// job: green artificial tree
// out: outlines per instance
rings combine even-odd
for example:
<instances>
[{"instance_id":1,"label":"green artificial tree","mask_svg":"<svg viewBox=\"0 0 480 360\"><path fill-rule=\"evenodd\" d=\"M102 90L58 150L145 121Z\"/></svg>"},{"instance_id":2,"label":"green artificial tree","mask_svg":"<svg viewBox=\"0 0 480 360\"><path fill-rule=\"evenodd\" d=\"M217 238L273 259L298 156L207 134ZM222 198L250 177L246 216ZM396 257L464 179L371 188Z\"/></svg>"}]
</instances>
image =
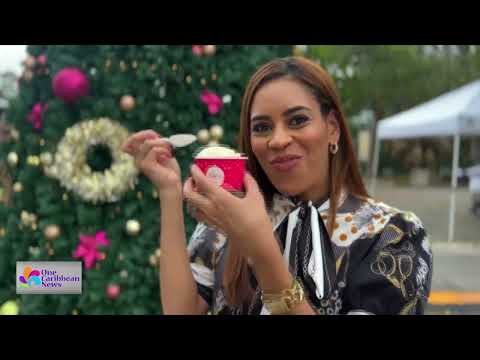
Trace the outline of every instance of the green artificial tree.
<instances>
[{"instance_id":1,"label":"green artificial tree","mask_svg":"<svg viewBox=\"0 0 480 360\"><path fill-rule=\"evenodd\" d=\"M33 45L28 47L28 56L24 63L25 69L19 81L19 96L12 101L6 117L9 135L0 140L0 171L2 175L0 205L0 305L11 300L17 300L21 314L161 314L158 267L159 245L159 201L154 189L144 176L136 173L132 159L119 151L119 144L129 134L150 128L166 136L178 133L199 134L198 143L176 151L183 176L187 175L194 151L205 143L213 140L236 148L241 98L246 83L258 66L276 57L290 56L292 46L277 45ZM16 295L14 278L16 261L74 261L83 261L83 295ZM99 236L104 231L109 243L94 248L95 259L73 258L80 245L80 236ZM201 98L208 90L214 102L210 107ZM195 222L187 216L187 237L193 230Z\"/></svg>"}]
</instances>

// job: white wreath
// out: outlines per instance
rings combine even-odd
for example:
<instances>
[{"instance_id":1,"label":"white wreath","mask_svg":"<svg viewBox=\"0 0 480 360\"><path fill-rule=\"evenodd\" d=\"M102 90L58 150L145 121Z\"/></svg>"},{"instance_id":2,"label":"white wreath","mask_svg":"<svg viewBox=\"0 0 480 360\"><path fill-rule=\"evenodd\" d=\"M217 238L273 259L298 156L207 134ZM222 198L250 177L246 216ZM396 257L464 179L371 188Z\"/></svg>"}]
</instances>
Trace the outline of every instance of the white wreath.
<instances>
[{"instance_id":1,"label":"white wreath","mask_svg":"<svg viewBox=\"0 0 480 360\"><path fill-rule=\"evenodd\" d=\"M95 204L99 202L106 202L110 203L118 201L126 192L135 187L138 176L138 171L131 156L121 151L120 147L129 135L128 130L118 123L107 118L101 118L93 120L87 120L77 124L67 130L64 136L57 146L57 150L52 164L44 167L46 174L51 177L58 179L65 188L77 194L84 200ZM92 170L87 163L87 154L89 147L102 144L109 148L112 156L112 164L110 168L102 172Z\"/></svg>"}]
</instances>

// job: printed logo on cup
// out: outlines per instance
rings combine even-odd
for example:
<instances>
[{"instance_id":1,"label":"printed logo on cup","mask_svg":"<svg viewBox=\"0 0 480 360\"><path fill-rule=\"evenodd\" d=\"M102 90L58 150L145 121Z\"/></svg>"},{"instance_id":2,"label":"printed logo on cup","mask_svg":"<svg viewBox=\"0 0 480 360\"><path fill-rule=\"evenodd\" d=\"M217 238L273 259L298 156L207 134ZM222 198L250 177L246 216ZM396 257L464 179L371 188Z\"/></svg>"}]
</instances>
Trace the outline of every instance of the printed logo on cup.
<instances>
[{"instance_id":1,"label":"printed logo on cup","mask_svg":"<svg viewBox=\"0 0 480 360\"><path fill-rule=\"evenodd\" d=\"M212 166L207 170L206 175L209 178L213 180L216 185L220 186L224 183L225 177L225 175L222 169L216 166Z\"/></svg>"},{"instance_id":2,"label":"printed logo on cup","mask_svg":"<svg viewBox=\"0 0 480 360\"><path fill-rule=\"evenodd\" d=\"M16 294L82 294L82 269L81 262L76 261L70 262L16 262Z\"/></svg>"}]
</instances>

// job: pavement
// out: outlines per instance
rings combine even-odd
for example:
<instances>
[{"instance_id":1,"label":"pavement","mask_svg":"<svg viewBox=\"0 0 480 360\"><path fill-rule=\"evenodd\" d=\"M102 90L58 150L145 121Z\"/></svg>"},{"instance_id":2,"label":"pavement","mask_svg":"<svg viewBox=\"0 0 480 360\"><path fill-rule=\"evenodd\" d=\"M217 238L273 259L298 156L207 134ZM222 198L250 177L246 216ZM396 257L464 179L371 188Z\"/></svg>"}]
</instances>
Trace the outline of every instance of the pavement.
<instances>
[{"instance_id":1,"label":"pavement","mask_svg":"<svg viewBox=\"0 0 480 360\"><path fill-rule=\"evenodd\" d=\"M431 244L434 258L432 286L428 307L426 313L432 315L480 315L480 247L478 244L457 242L451 243L440 242Z\"/></svg>"},{"instance_id":2,"label":"pavement","mask_svg":"<svg viewBox=\"0 0 480 360\"><path fill-rule=\"evenodd\" d=\"M471 197L467 188L459 188L456 193L456 223L454 241L447 243L450 190L449 186L439 187L429 187L417 188L396 186L391 183L380 181L377 187L375 198L399 209L414 211L422 221L429 236L433 253L433 276L431 293L426 313L432 315L480 315L480 218L474 216L470 211L471 203Z\"/></svg>"}]
</instances>

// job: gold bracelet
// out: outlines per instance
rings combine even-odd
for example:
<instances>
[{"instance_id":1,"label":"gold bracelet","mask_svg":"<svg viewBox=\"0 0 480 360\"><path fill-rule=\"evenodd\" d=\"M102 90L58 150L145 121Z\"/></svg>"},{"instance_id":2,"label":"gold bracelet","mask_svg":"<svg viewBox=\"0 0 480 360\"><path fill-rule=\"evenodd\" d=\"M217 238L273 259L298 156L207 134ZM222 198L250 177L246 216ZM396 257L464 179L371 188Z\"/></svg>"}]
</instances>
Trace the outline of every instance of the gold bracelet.
<instances>
[{"instance_id":1,"label":"gold bracelet","mask_svg":"<svg viewBox=\"0 0 480 360\"><path fill-rule=\"evenodd\" d=\"M269 311L273 315L281 315L290 313L296 306L303 302L305 298L304 291L300 283L294 278L291 288L283 290L280 294L266 293L262 292L262 300L264 304Z\"/></svg>"}]
</instances>

